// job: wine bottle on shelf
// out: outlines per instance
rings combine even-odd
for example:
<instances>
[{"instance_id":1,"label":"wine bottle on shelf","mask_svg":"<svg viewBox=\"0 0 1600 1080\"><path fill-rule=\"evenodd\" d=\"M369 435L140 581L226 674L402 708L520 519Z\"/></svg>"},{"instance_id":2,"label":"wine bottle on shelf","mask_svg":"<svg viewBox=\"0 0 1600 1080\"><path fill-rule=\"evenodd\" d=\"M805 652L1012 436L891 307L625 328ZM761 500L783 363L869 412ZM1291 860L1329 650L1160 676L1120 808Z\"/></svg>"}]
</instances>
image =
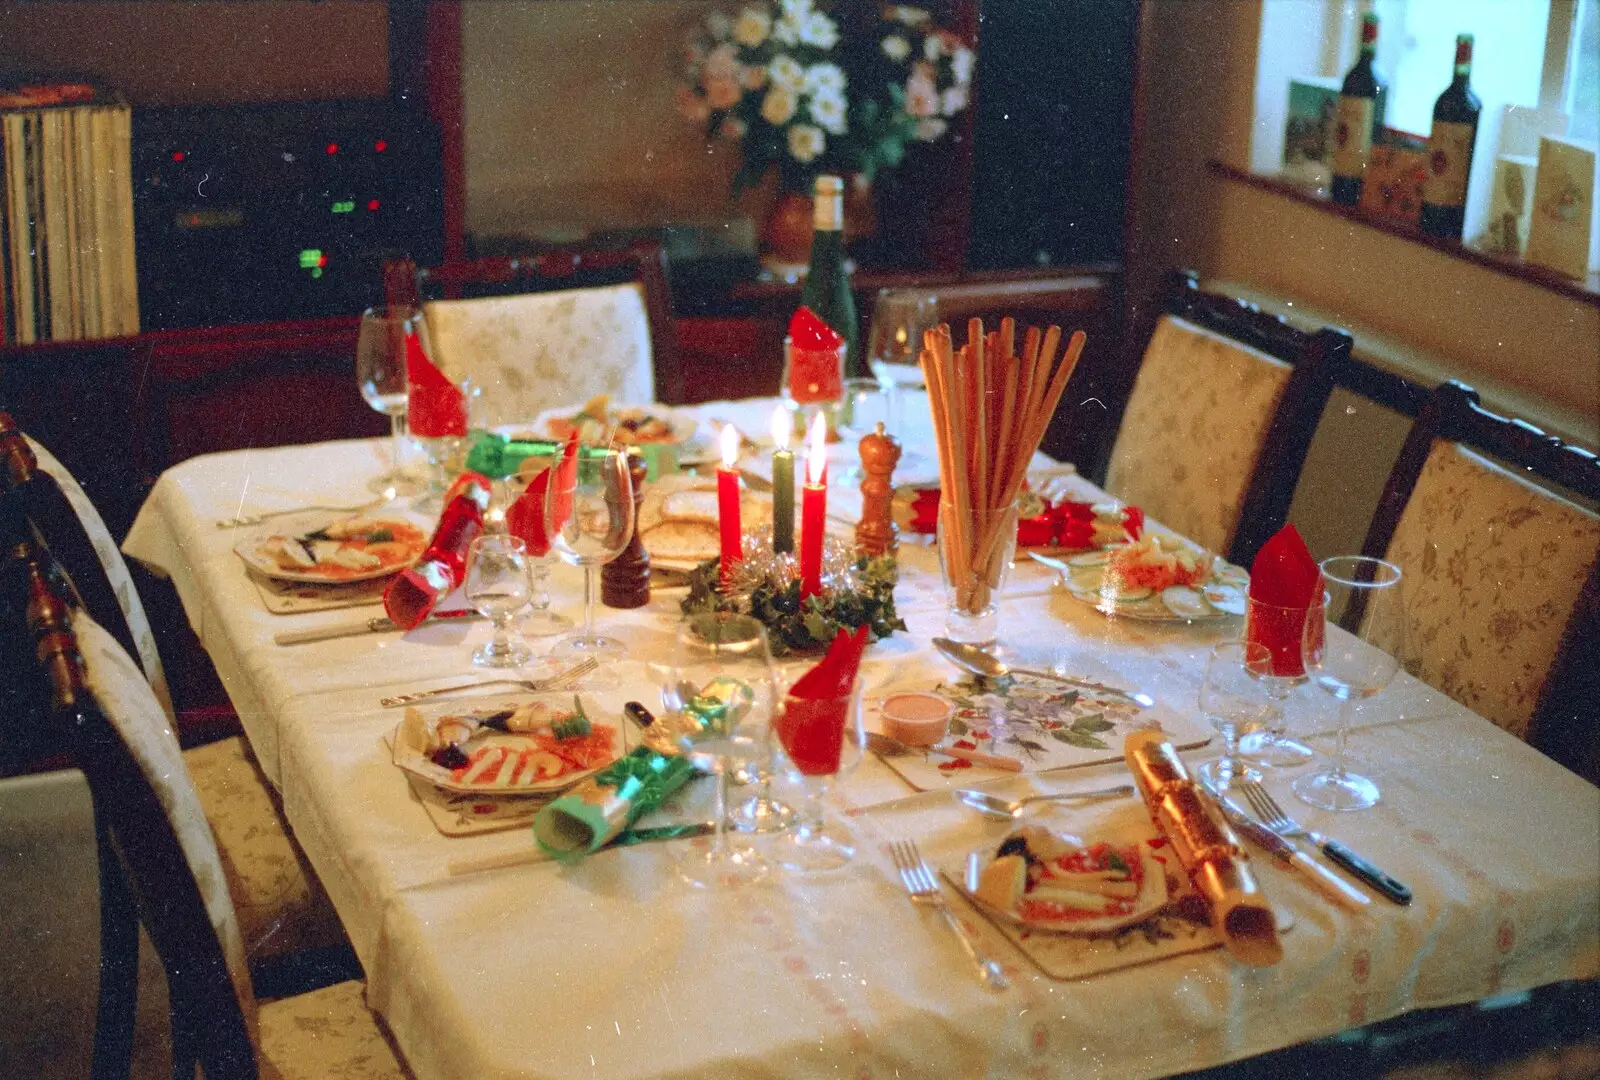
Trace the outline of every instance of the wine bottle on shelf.
<instances>
[{"instance_id":1,"label":"wine bottle on shelf","mask_svg":"<svg viewBox=\"0 0 1600 1080\"><path fill-rule=\"evenodd\" d=\"M843 237L843 183L838 176L818 175L815 184L813 220L814 232L808 271L800 301L846 340L847 348L846 373L849 377L870 375L860 349L857 313L845 256Z\"/></svg>"},{"instance_id":2,"label":"wine bottle on shelf","mask_svg":"<svg viewBox=\"0 0 1600 1080\"><path fill-rule=\"evenodd\" d=\"M1428 171L1423 187L1420 228L1429 235L1460 240L1463 234L1466 195L1481 107L1469 84L1473 42L1473 35L1463 34L1457 37L1453 82L1437 99L1433 112L1428 149Z\"/></svg>"},{"instance_id":3,"label":"wine bottle on shelf","mask_svg":"<svg viewBox=\"0 0 1600 1080\"><path fill-rule=\"evenodd\" d=\"M1358 205L1362 193L1363 179L1379 117L1377 108L1381 87L1373 68L1378 32L1378 17L1368 12L1362 19L1359 58L1344 78L1337 109L1332 156L1333 177L1331 195L1334 202L1347 205Z\"/></svg>"}]
</instances>

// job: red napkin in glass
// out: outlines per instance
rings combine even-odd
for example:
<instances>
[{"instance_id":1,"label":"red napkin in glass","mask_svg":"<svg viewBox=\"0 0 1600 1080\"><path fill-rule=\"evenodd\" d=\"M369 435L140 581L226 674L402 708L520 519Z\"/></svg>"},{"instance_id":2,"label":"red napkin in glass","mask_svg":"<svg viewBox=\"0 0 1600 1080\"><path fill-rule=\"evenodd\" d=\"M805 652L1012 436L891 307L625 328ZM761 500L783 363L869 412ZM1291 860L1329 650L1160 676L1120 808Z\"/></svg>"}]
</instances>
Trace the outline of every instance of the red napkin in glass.
<instances>
[{"instance_id":1,"label":"red napkin in glass","mask_svg":"<svg viewBox=\"0 0 1600 1080\"><path fill-rule=\"evenodd\" d=\"M844 339L803 304L794 314L789 325L788 379L790 395L798 404L810 404L842 400L843 394L843 353Z\"/></svg>"},{"instance_id":2,"label":"red napkin in glass","mask_svg":"<svg viewBox=\"0 0 1600 1080\"><path fill-rule=\"evenodd\" d=\"M1296 528L1291 524L1285 526L1262 546L1253 563L1248 594L1252 603L1247 606L1246 641L1266 646L1270 650L1272 674L1282 677L1298 677L1304 674L1302 655L1302 638L1308 606L1321 599L1323 575Z\"/></svg>"},{"instance_id":3,"label":"red napkin in glass","mask_svg":"<svg viewBox=\"0 0 1600 1080\"><path fill-rule=\"evenodd\" d=\"M836 635L823 659L795 683L774 726L780 741L791 761L803 775L833 775L839 771L851 693L867 642L868 628L863 626L853 630L842 630Z\"/></svg>"},{"instance_id":4,"label":"red napkin in glass","mask_svg":"<svg viewBox=\"0 0 1600 1080\"><path fill-rule=\"evenodd\" d=\"M439 524L428 548L414 565L400 573L385 590L383 601L386 613L398 628L409 630L422 623L432 611L463 579L467 550L473 540L482 532L483 514L489 504L490 480L478 473L464 473L448 490Z\"/></svg>"},{"instance_id":5,"label":"red napkin in glass","mask_svg":"<svg viewBox=\"0 0 1600 1080\"><path fill-rule=\"evenodd\" d=\"M428 438L463 436L467 433L467 419L464 393L426 357L418 334L409 330L405 339L408 388L408 424L413 435Z\"/></svg>"},{"instance_id":6,"label":"red napkin in glass","mask_svg":"<svg viewBox=\"0 0 1600 1080\"><path fill-rule=\"evenodd\" d=\"M552 468L564 474L574 466L579 445L575 436L568 440L559 463L539 471L521 496L513 502L506 512L506 524L509 532L524 541L530 554L540 558L549 553L550 539L545 524L545 510L546 492L550 484ZM562 491L558 492L557 511L558 520L564 520L571 512L571 476Z\"/></svg>"}]
</instances>

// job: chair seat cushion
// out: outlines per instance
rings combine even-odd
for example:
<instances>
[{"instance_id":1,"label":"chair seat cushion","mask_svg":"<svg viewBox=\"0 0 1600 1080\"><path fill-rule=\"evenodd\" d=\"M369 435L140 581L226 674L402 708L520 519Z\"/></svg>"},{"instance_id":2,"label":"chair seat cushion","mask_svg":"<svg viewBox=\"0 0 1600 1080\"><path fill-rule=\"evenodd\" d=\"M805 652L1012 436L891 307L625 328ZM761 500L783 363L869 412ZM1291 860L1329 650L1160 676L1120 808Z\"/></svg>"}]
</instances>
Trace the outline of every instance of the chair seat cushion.
<instances>
[{"instance_id":1,"label":"chair seat cushion","mask_svg":"<svg viewBox=\"0 0 1600 1080\"><path fill-rule=\"evenodd\" d=\"M262 1080L404 1080L409 1077L375 1016L365 1005L363 984L357 981L346 981L312 992L264 1004L259 1014L259 1043Z\"/></svg>"},{"instance_id":2,"label":"chair seat cushion","mask_svg":"<svg viewBox=\"0 0 1600 1080\"><path fill-rule=\"evenodd\" d=\"M184 761L199 792L202 806L217 842L248 955L252 961L343 944L346 938L333 907L289 832L278 802L243 736L235 736L184 751Z\"/></svg>"}]
</instances>

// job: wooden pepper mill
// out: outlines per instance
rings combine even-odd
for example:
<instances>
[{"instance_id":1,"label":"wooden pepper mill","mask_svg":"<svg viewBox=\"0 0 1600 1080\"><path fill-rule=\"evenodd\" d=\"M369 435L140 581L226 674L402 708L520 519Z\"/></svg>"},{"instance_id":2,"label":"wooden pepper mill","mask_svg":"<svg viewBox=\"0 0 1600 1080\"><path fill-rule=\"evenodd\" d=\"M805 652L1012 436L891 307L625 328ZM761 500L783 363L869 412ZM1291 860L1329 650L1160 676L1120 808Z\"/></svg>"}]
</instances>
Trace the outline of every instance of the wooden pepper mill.
<instances>
[{"instance_id":1,"label":"wooden pepper mill","mask_svg":"<svg viewBox=\"0 0 1600 1080\"><path fill-rule=\"evenodd\" d=\"M880 421L875 430L860 439L859 451L864 473L861 489L863 497L862 514L855 533L857 551L874 556L895 552L898 547L898 529L892 519L892 474L902 454L901 446L893 436L886 433L884 426Z\"/></svg>"},{"instance_id":2,"label":"wooden pepper mill","mask_svg":"<svg viewBox=\"0 0 1600 1080\"><path fill-rule=\"evenodd\" d=\"M628 545L617 558L603 565L601 572L601 599L605 606L622 609L637 608L647 605L650 599L650 558L636 527ZM647 465L642 455L636 449L630 449L628 459L635 518L637 522L643 494Z\"/></svg>"}]
</instances>

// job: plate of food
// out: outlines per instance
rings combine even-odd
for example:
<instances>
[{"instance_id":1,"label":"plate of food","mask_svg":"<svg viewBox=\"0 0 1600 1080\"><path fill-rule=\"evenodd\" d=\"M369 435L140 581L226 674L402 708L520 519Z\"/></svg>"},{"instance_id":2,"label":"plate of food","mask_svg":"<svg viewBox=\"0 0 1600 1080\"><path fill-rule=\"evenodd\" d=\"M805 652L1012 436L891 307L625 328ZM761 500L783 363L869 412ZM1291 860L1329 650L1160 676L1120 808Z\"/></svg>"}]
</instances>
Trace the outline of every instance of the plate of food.
<instances>
[{"instance_id":1,"label":"plate of food","mask_svg":"<svg viewBox=\"0 0 1600 1080\"><path fill-rule=\"evenodd\" d=\"M1089 936L1107 935L1150 919L1168 904L1170 895L1164 862L1155 853L1161 839L1086 842L1033 824L1014 830L999 843L970 853L954 878L969 899L1004 922L1030 930Z\"/></svg>"},{"instance_id":2,"label":"plate of food","mask_svg":"<svg viewBox=\"0 0 1600 1080\"><path fill-rule=\"evenodd\" d=\"M234 551L247 565L269 578L297 582L336 584L367 581L397 572L411 565L427 548L428 536L421 528L405 519L393 516L303 514L283 518L254 532L235 545Z\"/></svg>"},{"instance_id":3,"label":"plate of food","mask_svg":"<svg viewBox=\"0 0 1600 1080\"><path fill-rule=\"evenodd\" d=\"M1249 581L1248 574L1179 537L1147 530L1139 539L1060 559L1062 582L1073 597L1108 615L1150 621L1195 621L1216 619L1243 614Z\"/></svg>"},{"instance_id":4,"label":"plate of food","mask_svg":"<svg viewBox=\"0 0 1600 1080\"><path fill-rule=\"evenodd\" d=\"M613 405L608 395L602 394L590 399L576 412L566 409L548 411L541 417L542 435L561 442L575 435L582 441L589 442L610 438L623 445L649 446L660 444L682 444L693 438L698 425L695 419L662 405Z\"/></svg>"},{"instance_id":5,"label":"plate of food","mask_svg":"<svg viewBox=\"0 0 1600 1080\"><path fill-rule=\"evenodd\" d=\"M459 705L427 712L411 706L397 727L393 743L394 765L447 791L466 794L522 795L563 790L616 760L620 741L618 725L593 721L579 696L570 698L530 698L491 700L467 710Z\"/></svg>"}]
</instances>

